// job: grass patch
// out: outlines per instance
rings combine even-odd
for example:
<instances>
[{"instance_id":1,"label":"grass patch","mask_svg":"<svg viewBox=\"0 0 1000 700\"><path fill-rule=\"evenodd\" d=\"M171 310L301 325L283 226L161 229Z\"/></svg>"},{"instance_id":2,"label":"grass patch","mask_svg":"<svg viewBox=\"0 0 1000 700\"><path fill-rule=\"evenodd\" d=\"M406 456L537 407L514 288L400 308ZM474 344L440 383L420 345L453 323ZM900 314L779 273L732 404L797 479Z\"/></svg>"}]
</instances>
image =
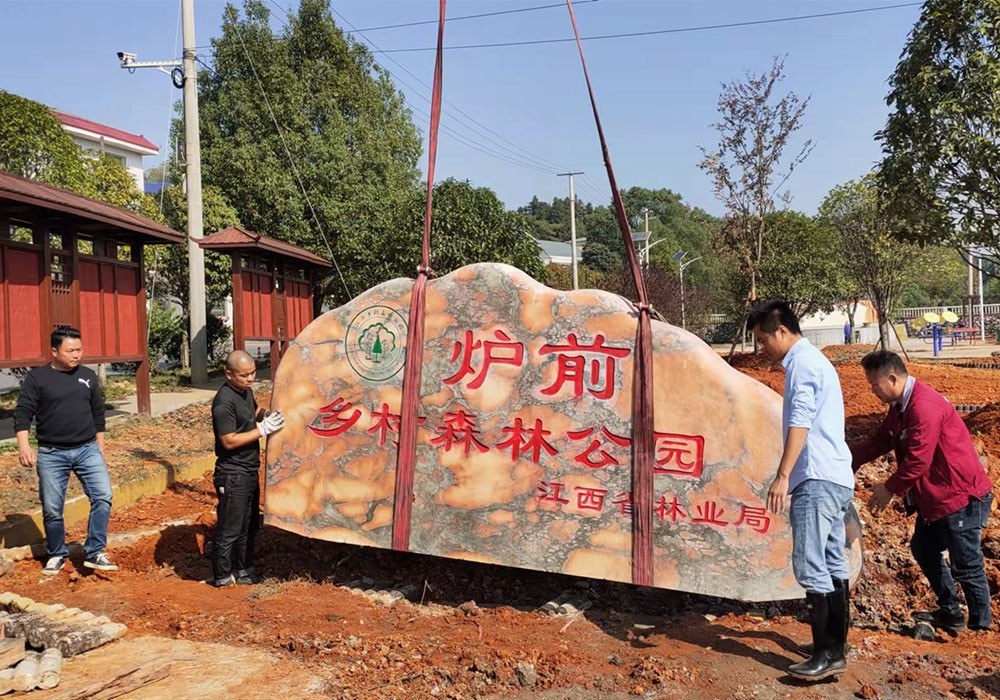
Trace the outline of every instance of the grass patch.
<instances>
[{"instance_id":1,"label":"grass patch","mask_svg":"<svg viewBox=\"0 0 1000 700\"><path fill-rule=\"evenodd\" d=\"M262 600L274 596L281 590L283 582L276 578L268 577L262 582L254 586L250 593L245 598L245 600Z\"/></svg>"}]
</instances>

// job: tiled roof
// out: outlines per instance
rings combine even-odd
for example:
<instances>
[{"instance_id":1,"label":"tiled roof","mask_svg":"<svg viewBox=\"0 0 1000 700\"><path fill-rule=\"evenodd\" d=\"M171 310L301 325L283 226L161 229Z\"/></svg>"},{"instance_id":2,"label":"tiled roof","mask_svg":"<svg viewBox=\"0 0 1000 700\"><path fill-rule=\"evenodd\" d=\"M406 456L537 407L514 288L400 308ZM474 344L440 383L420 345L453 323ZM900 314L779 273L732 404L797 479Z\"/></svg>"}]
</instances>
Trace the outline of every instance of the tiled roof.
<instances>
[{"instance_id":1,"label":"tiled roof","mask_svg":"<svg viewBox=\"0 0 1000 700\"><path fill-rule=\"evenodd\" d=\"M12 202L62 213L66 215L90 222L100 222L111 228L154 239L150 242L184 243L184 235L164 225L141 216L133 212L91 199L70 191L25 178L0 170L0 205Z\"/></svg>"},{"instance_id":2,"label":"tiled roof","mask_svg":"<svg viewBox=\"0 0 1000 700\"><path fill-rule=\"evenodd\" d=\"M285 258L299 261L326 268L332 267L331 263L325 259L301 247L235 226L233 226L205 237L198 241L200 246L205 249L223 252L268 252Z\"/></svg>"}]
</instances>

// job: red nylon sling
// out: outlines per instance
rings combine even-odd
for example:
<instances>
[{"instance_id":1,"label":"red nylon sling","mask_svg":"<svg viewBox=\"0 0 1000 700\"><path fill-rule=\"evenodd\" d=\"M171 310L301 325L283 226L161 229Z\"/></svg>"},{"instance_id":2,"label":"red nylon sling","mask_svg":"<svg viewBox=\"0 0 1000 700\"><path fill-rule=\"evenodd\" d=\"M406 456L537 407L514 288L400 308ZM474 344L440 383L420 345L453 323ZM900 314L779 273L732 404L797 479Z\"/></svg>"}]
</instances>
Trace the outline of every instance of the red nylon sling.
<instances>
[{"instance_id":1,"label":"red nylon sling","mask_svg":"<svg viewBox=\"0 0 1000 700\"><path fill-rule=\"evenodd\" d=\"M439 22L432 98L428 154L426 207L422 241L421 261L411 295L402 396L393 511L392 549L406 551L409 547L413 493L413 482L416 457L416 438L421 388L426 286L431 271L429 259L434 175L441 106L443 41L447 0L439 0Z\"/></svg>"},{"instance_id":2,"label":"red nylon sling","mask_svg":"<svg viewBox=\"0 0 1000 700\"><path fill-rule=\"evenodd\" d=\"M624 205L616 181L588 70L571 0L566 0L601 145L602 153L612 194L616 218L623 237L628 263L639 300L637 306L638 315L632 384L632 576L634 584L653 585L653 544L652 539L653 517L653 468L655 455L652 353L652 334L648 298Z\"/></svg>"},{"instance_id":3,"label":"red nylon sling","mask_svg":"<svg viewBox=\"0 0 1000 700\"><path fill-rule=\"evenodd\" d=\"M648 298L621 195L617 186L576 23L571 0L566 0L584 72L613 198L616 217L624 239L627 257L639 300L633 376L632 439L632 519L632 575L634 584L653 585L652 509L654 448L652 388L652 336ZM409 547L416 452L416 437L421 386L426 286L431 271L429 261L434 173L441 102L443 45L446 0L440 0L438 38L437 42L428 151L427 194L421 258L411 295L394 497L392 548L405 552Z\"/></svg>"}]
</instances>

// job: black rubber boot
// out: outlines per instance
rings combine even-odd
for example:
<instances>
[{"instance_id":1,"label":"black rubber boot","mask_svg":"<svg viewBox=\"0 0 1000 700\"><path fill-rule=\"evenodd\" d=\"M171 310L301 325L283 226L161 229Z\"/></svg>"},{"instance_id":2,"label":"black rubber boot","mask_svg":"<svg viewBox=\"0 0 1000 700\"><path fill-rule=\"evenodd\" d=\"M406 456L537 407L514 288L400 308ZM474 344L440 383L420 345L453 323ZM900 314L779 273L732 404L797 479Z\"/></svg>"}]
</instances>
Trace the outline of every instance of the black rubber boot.
<instances>
[{"instance_id":1,"label":"black rubber boot","mask_svg":"<svg viewBox=\"0 0 1000 700\"><path fill-rule=\"evenodd\" d=\"M849 581L835 580L835 591L828 595L830 612L828 627L833 643L834 652L841 657L845 657L849 649L847 642L848 633L850 626L850 600Z\"/></svg>"},{"instance_id":2,"label":"black rubber boot","mask_svg":"<svg viewBox=\"0 0 1000 700\"><path fill-rule=\"evenodd\" d=\"M835 639L831 632L831 626L835 626L846 631L846 626L843 620L844 605L834 605L831 610L831 601L843 601L843 594L838 590L830 594L807 592L806 596L810 609L810 618L812 630L814 654L807 661L789 666L788 673L797 679L809 681L817 681L843 673L846 669L846 661L842 652L835 649Z\"/></svg>"},{"instance_id":3,"label":"black rubber boot","mask_svg":"<svg viewBox=\"0 0 1000 700\"><path fill-rule=\"evenodd\" d=\"M846 656L850 651L850 646L847 640L847 630L851 628L850 594L849 580L845 579L833 579L833 583L836 593L842 594L844 602L845 618L845 624L846 628L843 634L843 655ZM798 650L803 656L810 657L813 653L813 644L804 644L799 646ZM837 637L836 632L831 630L832 634Z\"/></svg>"}]
</instances>

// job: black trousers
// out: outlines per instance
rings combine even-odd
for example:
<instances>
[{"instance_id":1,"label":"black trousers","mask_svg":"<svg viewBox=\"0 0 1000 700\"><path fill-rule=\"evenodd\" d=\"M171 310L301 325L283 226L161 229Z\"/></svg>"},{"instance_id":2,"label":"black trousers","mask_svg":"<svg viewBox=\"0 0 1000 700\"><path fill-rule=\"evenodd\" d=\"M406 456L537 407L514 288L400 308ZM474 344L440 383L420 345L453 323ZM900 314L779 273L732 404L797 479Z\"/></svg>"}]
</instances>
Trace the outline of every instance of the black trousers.
<instances>
[{"instance_id":1,"label":"black trousers","mask_svg":"<svg viewBox=\"0 0 1000 700\"><path fill-rule=\"evenodd\" d=\"M235 571L246 570L253 566L254 548L254 539L259 528L260 512L260 492L258 474L254 473L242 473L214 474L214 485L219 502L217 508L218 518L213 537L213 575L216 580L225 579Z\"/></svg>"}]
</instances>

